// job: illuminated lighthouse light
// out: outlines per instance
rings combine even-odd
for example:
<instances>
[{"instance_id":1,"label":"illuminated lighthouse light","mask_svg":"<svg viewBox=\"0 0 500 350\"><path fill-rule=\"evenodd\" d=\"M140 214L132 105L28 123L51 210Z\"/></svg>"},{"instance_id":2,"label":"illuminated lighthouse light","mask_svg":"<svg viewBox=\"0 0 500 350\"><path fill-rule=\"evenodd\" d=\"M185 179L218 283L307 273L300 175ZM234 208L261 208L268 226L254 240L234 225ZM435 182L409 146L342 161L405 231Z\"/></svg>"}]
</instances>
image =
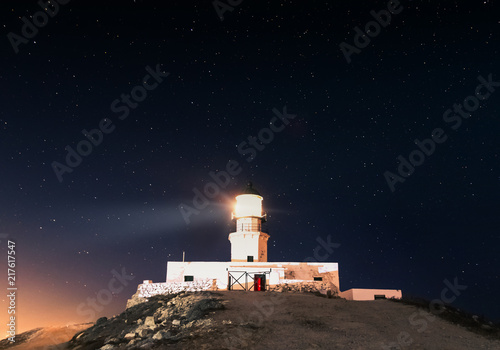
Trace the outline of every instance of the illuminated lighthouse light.
<instances>
[{"instance_id":1,"label":"illuminated lighthouse light","mask_svg":"<svg viewBox=\"0 0 500 350\"><path fill-rule=\"evenodd\" d=\"M235 213L234 216L235 218L250 217L257 217L262 218L262 197L256 195L248 194L244 194L236 197Z\"/></svg>"}]
</instances>

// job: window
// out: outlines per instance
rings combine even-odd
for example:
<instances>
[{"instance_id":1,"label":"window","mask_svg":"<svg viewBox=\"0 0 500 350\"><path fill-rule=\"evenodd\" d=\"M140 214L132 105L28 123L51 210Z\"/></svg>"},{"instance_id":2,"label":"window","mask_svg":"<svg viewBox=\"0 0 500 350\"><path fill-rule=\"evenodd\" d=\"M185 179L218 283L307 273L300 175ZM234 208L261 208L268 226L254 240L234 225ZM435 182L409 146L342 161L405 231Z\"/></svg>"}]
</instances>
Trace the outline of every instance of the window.
<instances>
[{"instance_id":1,"label":"window","mask_svg":"<svg viewBox=\"0 0 500 350\"><path fill-rule=\"evenodd\" d=\"M184 281L186 282L190 282L194 280L194 276L186 276L188 275L184 276Z\"/></svg>"},{"instance_id":2,"label":"window","mask_svg":"<svg viewBox=\"0 0 500 350\"><path fill-rule=\"evenodd\" d=\"M374 298L375 300L386 299L385 295L374 295Z\"/></svg>"},{"instance_id":3,"label":"window","mask_svg":"<svg viewBox=\"0 0 500 350\"><path fill-rule=\"evenodd\" d=\"M314 281L322 281L322 277L314 277Z\"/></svg>"},{"instance_id":4,"label":"window","mask_svg":"<svg viewBox=\"0 0 500 350\"><path fill-rule=\"evenodd\" d=\"M253 256L247 256L247 262L253 262L254 260Z\"/></svg>"}]
</instances>

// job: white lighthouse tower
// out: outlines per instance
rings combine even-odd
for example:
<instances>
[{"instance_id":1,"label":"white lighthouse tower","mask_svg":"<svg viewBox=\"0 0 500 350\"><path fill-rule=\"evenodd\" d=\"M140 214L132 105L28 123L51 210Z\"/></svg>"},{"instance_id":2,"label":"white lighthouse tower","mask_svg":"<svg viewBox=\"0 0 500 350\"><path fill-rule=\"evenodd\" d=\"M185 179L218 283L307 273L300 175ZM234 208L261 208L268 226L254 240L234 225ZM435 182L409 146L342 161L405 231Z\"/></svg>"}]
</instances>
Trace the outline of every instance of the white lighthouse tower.
<instances>
[{"instance_id":1,"label":"white lighthouse tower","mask_svg":"<svg viewBox=\"0 0 500 350\"><path fill-rule=\"evenodd\" d=\"M266 221L266 215L262 210L262 204L263 198L257 190L253 187L251 182L248 182L247 186L241 195L236 196L236 202L235 211L232 215L232 219L236 221L236 232L230 233L228 238L231 243L231 262L267 262L267 242L270 236L266 233L262 232L262 223Z\"/></svg>"}]
</instances>

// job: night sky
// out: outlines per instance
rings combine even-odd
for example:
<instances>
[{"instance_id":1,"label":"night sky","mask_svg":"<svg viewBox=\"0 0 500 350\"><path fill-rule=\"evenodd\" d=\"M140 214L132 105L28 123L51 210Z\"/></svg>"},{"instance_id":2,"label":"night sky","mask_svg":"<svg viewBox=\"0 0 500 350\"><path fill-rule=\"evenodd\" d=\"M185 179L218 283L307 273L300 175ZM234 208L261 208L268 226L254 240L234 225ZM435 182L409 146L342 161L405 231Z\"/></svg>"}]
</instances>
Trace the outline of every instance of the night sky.
<instances>
[{"instance_id":1,"label":"night sky","mask_svg":"<svg viewBox=\"0 0 500 350\"><path fill-rule=\"evenodd\" d=\"M3 291L6 296L8 239L15 241L18 331L54 324L81 322L121 312L141 280L165 281L167 260L180 261L184 250L188 261L229 261L234 196L251 180L264 198L263 206L268 215L268 261L305 261L322 240L337 244L324 259L339 263L341 291L351 288L395 288L410 296L439 299L447 280L465 286L451 305L499 321L499 238L500 131L499 6L489 1L404 1L392 8L390 23L371 25L369 35L358 35L374 17L370 12L388 11L388 2L276 1L220 1L221 20L211 1L133 1L105 2L61 1L58 10L50 6L45 19L36 1L2 1L0 144L0 221ZM92 312L87 300L108 289L116 273L129 275L107 303ZM202 192L212 189L210 203L192 203L196 191ZM0 321L7 320L7 299L4 295ZM216 172L222 179L221 185L208 185ZM229 166L234 173L228 181L223 176Z\"/></svg>"}]
</instances>

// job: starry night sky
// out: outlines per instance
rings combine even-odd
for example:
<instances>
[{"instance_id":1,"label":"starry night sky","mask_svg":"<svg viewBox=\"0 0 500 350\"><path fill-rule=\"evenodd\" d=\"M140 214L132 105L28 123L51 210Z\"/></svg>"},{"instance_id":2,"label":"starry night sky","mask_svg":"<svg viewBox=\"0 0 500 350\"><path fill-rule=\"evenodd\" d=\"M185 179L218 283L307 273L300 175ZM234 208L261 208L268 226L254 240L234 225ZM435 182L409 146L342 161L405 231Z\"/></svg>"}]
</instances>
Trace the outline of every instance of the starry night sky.
<instances>
[{"instance_id":1,"label":"starry night sky","mask_svg":"<svg viewBox=\"0 0 500 350\"><path fill-rule=\"evenodd\" d=\"M401 1L402 11L347 62L340 44L354 45L355 30L374 20L369 11L387 9L387 2L271 1L243 1L220 19L211 1L128 1L97 3L70 1L15 52L7 34L21 35L22 16L29 18L41 9L36 1L2 1L0 144L0 215L1 251L5 263L7 238L16 242L19 330L86 320L76 308L108 285L116 269L136 277L94 316L118 314L142 280L165 281L166 260L182 260L183 249L187 260L227 261L231 258L228 235L235 226L230 220L234 196L251 180L264 197L264 208L268 215L268 261L301 261L313 255L319 238L340 244L326 259L340 264L340 288L401 288L406 295L439 299L446 279L468 286L451 305L500 321L499 293L499 173L500 87L459 125L443 120L444 112L473 94L481 76L499 82L499 6L489 1ZM383 173L398 174L399 154L405 158L418 148L414 141L428 139L437 127L448 137L392 192ZM201 191L212 179L208 173L223 171L231 160L242 168L207 206L185 222L179 207L193 206L194 188ZM100 143L59 181L52 166L54 161L66 165L67 145L74 149L85 137L81 132L98 128L103 119L110 124ZM249 145L248 136L269 135L262 131L284 107L293 116L268 144ZM119 100L143 83L146 73L158 69L161 81L137 105ZM260 148L251 160L242 147ZM3 298L1 317L7 319L7 298Z\"/></svg>"}]
</instances>

